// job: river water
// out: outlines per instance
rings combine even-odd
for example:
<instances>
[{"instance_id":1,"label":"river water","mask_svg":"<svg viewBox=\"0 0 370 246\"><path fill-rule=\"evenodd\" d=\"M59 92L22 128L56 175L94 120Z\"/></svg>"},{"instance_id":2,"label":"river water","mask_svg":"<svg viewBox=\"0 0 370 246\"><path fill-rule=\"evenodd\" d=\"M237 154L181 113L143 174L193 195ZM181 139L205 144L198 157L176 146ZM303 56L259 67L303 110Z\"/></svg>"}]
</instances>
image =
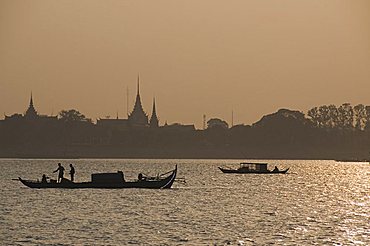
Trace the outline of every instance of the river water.
<instances>
[{"instance_id":1,"label":"river water","mask_svg":"<svg viewBox=\"0 0 370 246\"><path fill-rule=\"evenodd\" d=\"M332 161L288 160L266 160L271 170L276 164L280 169L290 167L289 174L283 175L223 174L218 170L218 166L238 166L239 160L44 160L34 160L2 159L0 163L0 245L270 245L370 245L370 165L366 163L340 163ZM163 190L130 189L112 190L90 189L73 190L63 189L30 189L11 179L19 177L31 179L40 178L43 173L53 178L57 176L51 172L56 169L59 161L63 164L68 174L69 163L73 163L76 169L76 181L89 181L91 173L123 171L126 179L135 179L140 172L153 175L171 170L178 164L178 177L185 178L187 183L175 183L172 189Z\"/></svg>"}]
</instances>

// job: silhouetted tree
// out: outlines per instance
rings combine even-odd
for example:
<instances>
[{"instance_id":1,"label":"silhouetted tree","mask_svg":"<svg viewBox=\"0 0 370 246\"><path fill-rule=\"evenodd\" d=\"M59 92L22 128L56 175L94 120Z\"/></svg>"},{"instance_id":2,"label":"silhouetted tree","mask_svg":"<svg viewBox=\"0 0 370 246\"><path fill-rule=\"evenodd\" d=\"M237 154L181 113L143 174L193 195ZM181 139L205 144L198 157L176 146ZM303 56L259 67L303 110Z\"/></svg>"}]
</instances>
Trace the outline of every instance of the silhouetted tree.
<instances>
[{"instance_id":1,"label":"silhouetted tree","mask_svg":"<svg viewBox=\"0 0 370 246\"><path fill-rule=\"evenodd\" d=\"M313 107L315 108L309 109L307 114L310 118L310 119L314 125L314 126L319 127L321 127L320 116L319 111L317 107Z\"/></svg>"},{"instance_id":2,"label":"silhouetted tree","mask_svg":"<svg viewBox=\"0 0 370 246\"><path fill-rule=\"evenodd\" d=\"M339 127L344 129L348 129L353 128L354 117L353 116L353 110L352 106L348 103L343 103L338 109L339 123L340 123Z\"/></svg>"},{"instance_id":3,"label":"silhouetted tree","mask_svg":"<svg viewBox=\"0 0 370 246\"><path fill-rule=\"evenodd\" d=\"M363 130L368 120L367 112L366 107L362 105L357 105L354 109L350 103L345 103L338 107L332 104L328 106L327 105L323 105L319 107L315 107L309 110L307 114L313 124L317 127L324 128L347 129L351 129L355 127L359 129ZM370 107L369 112L370 114Z\"/></svg>"},{"instance_id":4,"label":"silhouetted tree","mask_svg":"<svg viewBox=\"0 0 370 246\"><path fill-rule=\"evenodd\" d=\"M354 119L354 127L359 130L364 130L365 127L368 120L367 116L367 112L366 108L363 104L359 104L353 107Z\"/></svg>"},{"instance_id":5,"label":"silhouetted tree","mask_svg":"<svg viewBox=\"0 0 370 246\"><path fill-rule=\"evenodd\" d=\"M85 117L85 115L84 115L78 111L74 109L70 109L72 110L62 110L59 114L59 120L63 121L64 122L87 122L91 123L92 122L91 119Z\"/></svg>"},{"instance_id":6,"label":"silhouetted tree","mask_svg":"<svg viewBox=\"0 0 370 246\"><path fill-rule=\"evenodd\" d=\"M332 104L328 106L329 120L328 126L331 128L336 128L338 124L338 110L336 106Z\"/></svg>"},{"instance_id":7,"label":"silhouetted tree","mask_svg":"<svg viewBox=\"0 0 370 246\"><path fill-rule=\"evenodd\" d=\"M323 127L329 128L331 126L330 123L330 110L328 106L324 105L319 107L319 119L321 124L319 124Z\"/></svg>"},{"instance_id":8,"label":"silhouetted tree","mask_svg":"<svg viewBox=\"0 0 370 246\"><path fill-rule=\"evenodd\" d=\"M213 118L207 121L207 128L220 127L226 129L230 128L229 127L227 122L218 118Z\"/></svg>"}]
</instances>

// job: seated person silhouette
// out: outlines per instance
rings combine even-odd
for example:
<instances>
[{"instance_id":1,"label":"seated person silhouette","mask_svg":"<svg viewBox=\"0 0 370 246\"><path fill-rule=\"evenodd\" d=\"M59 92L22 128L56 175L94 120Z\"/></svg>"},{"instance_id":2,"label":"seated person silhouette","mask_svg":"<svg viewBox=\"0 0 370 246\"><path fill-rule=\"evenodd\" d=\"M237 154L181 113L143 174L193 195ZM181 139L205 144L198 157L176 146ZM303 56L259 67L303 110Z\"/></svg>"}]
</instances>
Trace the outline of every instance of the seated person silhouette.
<instances>
[{"instance_id":1,"label":"seated person silhouette","mask_svg":"<svg viewBox=\"0 0 370 246\"><path fill-rule=\"evenodd\" d=\"M276 165L273 171L274 172L279 172L279 170L277 166Z\"/></svg>"},{"instance_id":2,"label":"seated person silhouette","mask_svg":"<svg viewBox=\"0 0 370 246\"><path fill-rule=\"evenodd\" d=\"M43 174L42 177L41 183L47 183L47 178L45 174Z\"/></svg>"},{"instance_id":3,"label":"seated person silhouette","mask_svg":"<svg viewBox=\"0 0 370 246\"><path fill-rule=\"evenodd\" d=\"M139 173L138 178L139 181L145 181L146 179L146 177L141 173Z\"/></svg>"}]
</instances>

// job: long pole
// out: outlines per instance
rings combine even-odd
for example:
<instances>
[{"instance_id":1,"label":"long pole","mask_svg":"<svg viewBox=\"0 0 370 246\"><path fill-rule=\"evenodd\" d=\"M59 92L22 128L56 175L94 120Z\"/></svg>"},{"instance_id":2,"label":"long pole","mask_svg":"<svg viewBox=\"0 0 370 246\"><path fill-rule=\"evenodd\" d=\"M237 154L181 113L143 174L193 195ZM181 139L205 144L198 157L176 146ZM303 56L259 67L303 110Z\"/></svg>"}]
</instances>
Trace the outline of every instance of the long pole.
<instances>
[{"instance_id":1,"label":"long pole","mask_svg":"<svg viewBox=\"0 0 370 246\"><path fill-rule=\"evenodd\" d=\"M231 116L231 127L235 126L234 125L234 113L232 109Z\"/></svg>"},{"instance_id":2,"label":"long pole","mask_svg":"<svg viewBox=\"0 0 370 246\"><path fill-rule=\"evenodd\" d=\"M127 118L129 115L129 89L127 85L126 92L126 108Z\"/></svg>"},{"instance_id":3,"label":"long pole","mask_svg":"<svg viewBox=\"0 0 370 246\"><path fill-rule=\"evenodd\" d=\"M207 129L206 128L206 116L207 115L203 114L203 130Z\"/></svg>"}]
</instances>

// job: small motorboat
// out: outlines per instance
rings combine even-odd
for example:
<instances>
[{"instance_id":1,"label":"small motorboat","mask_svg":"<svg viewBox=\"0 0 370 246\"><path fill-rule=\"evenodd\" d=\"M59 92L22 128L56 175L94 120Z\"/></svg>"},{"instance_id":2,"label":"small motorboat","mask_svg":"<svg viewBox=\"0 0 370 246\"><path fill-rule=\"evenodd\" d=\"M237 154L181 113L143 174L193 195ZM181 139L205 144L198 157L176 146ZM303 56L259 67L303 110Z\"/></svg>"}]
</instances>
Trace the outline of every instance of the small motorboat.
<instances>
[{"instance_id":1,"label":"small motorboat","mask_svg":"<svg viewBox=\"0 0 370 246\"><path fill-rule=\"evenodd\" d=\"M115 173L97 173L91 175L91 181L87 182L73 182L67 179L63 178L61 182L57 183L56 180L50 180L48 181L44 179L42 181L26 180L19 177L19 181L26 186L32 188L36 188L40 189L45 188L53 188L76 189L96 188L101 189L112 189L135 188L160 189L167 189L171 187L175 180L177 172L177 164L174 170L168 172L164 174L153 177L146 177L141 174L138 175L138 180L132 181L125 181L124 176L122 170Z\"/></svg>"},{"instance_id":2,"label":"small motorboat","mask_svg":"<svg viewBox=\"0 0 370 246\"><path fill-rule=\"evenodd\" d=\"M288 168L284 170L279 170L275 165L275 167L272 171L267 169L267 163L251 163L244 162L240 163L240 167L237 169L225 168L219 167L220 170L224 173L229 173L248 174L285 174L290 169Z\"/></svg>"}]
</instances>

